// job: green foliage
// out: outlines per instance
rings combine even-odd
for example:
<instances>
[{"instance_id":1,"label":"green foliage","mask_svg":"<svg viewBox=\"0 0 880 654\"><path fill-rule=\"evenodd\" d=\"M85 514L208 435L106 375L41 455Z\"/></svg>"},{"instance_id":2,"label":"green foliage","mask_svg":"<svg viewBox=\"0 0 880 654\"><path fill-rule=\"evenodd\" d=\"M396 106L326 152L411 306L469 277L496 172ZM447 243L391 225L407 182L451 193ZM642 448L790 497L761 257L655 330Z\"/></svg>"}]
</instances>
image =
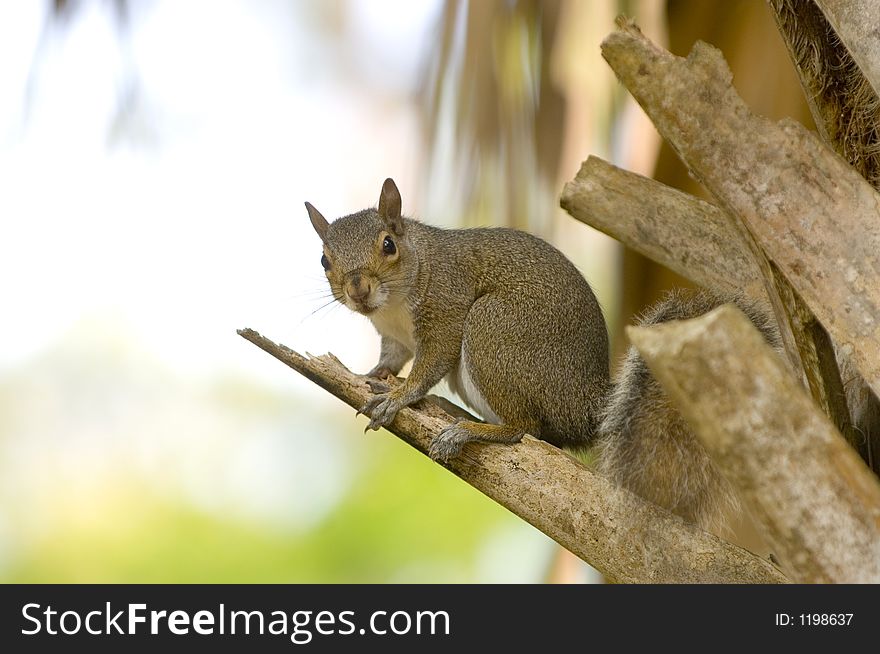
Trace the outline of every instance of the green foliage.
<instances>
[{"instance_id":1,"label":"green foliage","mask_svg":"<svg viewBox=\"0 0 880 654\"><path fill-rule=\"evenodd\" d=\"M287 529L241 517L224 518L158 494L152 488L118 479L107 479L103 493L92 496L87 507L81 497L59 504L3 576L3 582L234 582L462 582L488 580L479 567L480 546L500 530L521 529L529 540L547 540L499 506L384 432L367 436L376 450L341 502L321 521L309 530ZM520 547L522 539L514 539L508 546Z\"/></svg>"}]
</instances>

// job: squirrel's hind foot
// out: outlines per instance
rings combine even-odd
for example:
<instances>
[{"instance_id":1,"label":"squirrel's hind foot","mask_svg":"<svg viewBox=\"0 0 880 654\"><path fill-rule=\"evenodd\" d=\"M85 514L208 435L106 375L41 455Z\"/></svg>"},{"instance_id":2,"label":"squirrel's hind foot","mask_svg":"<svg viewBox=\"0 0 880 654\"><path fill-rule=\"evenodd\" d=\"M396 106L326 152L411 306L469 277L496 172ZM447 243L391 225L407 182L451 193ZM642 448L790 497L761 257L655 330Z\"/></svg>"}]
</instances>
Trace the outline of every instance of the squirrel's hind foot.
<instances>
[{"instance_id":1,"label":"squirrel's hind foot","mask_svg":"<svg viewBox=\"0 0 880 654\"><path fill-rule=\"evenodd\" d=\"M484 442L513 444L519 442L527 432L523 428L505 424L494 424L480 423L459 418L455 423L451 424L442 430L434 439L429 450L429 455L433 460L445 463L459 455L464 445L470 442Z\"/></svg>"}]
</instances>

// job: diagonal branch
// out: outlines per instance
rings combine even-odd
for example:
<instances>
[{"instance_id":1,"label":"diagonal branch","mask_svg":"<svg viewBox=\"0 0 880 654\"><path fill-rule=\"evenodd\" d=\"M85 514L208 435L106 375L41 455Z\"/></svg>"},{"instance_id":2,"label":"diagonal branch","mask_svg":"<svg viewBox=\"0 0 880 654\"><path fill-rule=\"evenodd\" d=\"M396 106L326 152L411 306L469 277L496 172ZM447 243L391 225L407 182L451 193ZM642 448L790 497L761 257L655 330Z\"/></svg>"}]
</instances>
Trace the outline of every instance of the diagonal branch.
<instances>
[{"instance_id":1,"label":"diagonal branch","mask_svg":"<svg viewBox=\"0 0 880 654\"><path fill-rule=\"evenodd\" d=\"M618 582L657 583L785 583L785 577L768 562L686 522L595 475L571 456L544 442L528 437L515 446L468 444L462 456L445 465L453 473L504 506L595 567L610 580ZM334 356L305 357L246 328L237 333L353 407L361 407L371 394L364 378L349 372ZM420 452L426 453L433 437L463 411L445 401L433 397L400 411L388 429Z\"/></svg>"},{"instance_id":2,"label":"diagonal branch","mask_svg":"<svg viewBox=\"0 0 880 654\"><path fill-rule=\"evenodd\" d=\"M805 92L805 96L822 140L839 154L875 188L880 188L880 99L845 44L853 42L845 33L839 36L823 13L831 15L839 10L841 2L818 2L827 8L821 9L814 0L767 0ZM880 402L858 374L853 374L848 356L838 353L842 368L850 373L845 383L853 415L857 420L862 439L855 444L870 467L880 474ZM864 3L852 3L847 1L849 5L858 4L857 10L864 13L867 7ZM875 53L880 59L880 50L875 49ZM865 21L862 25L870 25L872 21Z\"/></svg>"},{"instance_id":3,"label":"diagonal branch","mask_svg":"<svg viewBox=\"0 0 880 654\"><path fill-rule=\"evenodd\" d=\"M714 205L654 180L619 168L592 155L582 165L575 179L566 184L559 203L573 217L601 231L651 259L704 287L732 292L741 291L753 298L767 300L760 270L738 231L728 216Z\"/></svg>"},{"instance_id":4,"label":"diagonal branch","mask_svg":"<svg viewBox=\"0 0 880 654\"><path fill-rule=\"evenodd\" d=\"M765 535L791 578L801 582L880 582L880 484L784 367L783 362L745 315L729 304L696 319L627 330L631 339L658 380L695 431L722 472L733 483L764 527Z\"/></svg>"}]
</instances>

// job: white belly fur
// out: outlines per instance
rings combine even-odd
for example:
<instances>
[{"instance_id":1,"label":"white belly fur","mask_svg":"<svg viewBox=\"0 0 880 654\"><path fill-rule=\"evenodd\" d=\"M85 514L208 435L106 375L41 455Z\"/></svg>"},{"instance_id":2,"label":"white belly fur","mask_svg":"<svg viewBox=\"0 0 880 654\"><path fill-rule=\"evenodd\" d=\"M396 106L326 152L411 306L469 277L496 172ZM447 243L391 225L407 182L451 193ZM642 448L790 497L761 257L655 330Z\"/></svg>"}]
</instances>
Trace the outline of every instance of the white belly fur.
<instances>
[{"instance_id":1,"label":"white belly fur","mask_svg":"<svg viewBox=\"0 0 880 654\"><path fill-rule=\"evenodd\" d=\"M467 364L464 350L462 349L461 356L458 367L447 376L447 380L452 390L464 400L467 405L480 414L486 422L497 424L502 422L500 418L491 408L486 400L477 388L467 370Z\"/></svg>"},{"instance_id":2,"label":"white belly fur","mask_svg":"<svg viewBox=\"0 0 880 654\"><path fill-rule=\"evenodd\" d=\"M403 302L392 305L387 304L368 316L377 331L382 335L393 339L406 346L411 352L415 352L414 328L411 316Z\"/></svg>"}]
</instances>

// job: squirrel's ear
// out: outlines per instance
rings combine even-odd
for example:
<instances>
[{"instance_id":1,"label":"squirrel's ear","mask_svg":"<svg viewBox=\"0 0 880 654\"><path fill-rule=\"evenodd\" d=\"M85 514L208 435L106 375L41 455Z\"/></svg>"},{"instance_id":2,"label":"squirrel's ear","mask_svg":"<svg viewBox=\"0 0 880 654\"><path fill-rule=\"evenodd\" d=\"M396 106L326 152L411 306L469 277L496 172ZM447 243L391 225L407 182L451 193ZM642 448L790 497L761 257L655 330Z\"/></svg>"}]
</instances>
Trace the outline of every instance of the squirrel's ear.
<instances>
[{"instance_id":1,"label":"squirrel's ear","mask_svg":"<svg viewBox=\"0 0 880 654\"><path fill-rule=\"evenodd\" d=\"M392 231L399 235L403 234L403 221L401 215L401 199L399 191L393 179L389 178L384 182L380 196L378 207L379 216L391 227Z\"/></svg>"},{"instance_id":2,"label":"squirrel's ear","mask_svg":"<svg viewBox=\"0 0 880 654\"><path fill-rule=\"evenodd\" d=\"M323 242L325 239L329 225L327 221L323 216L313 205L308 202L305 202L305 206L309 215L311 223L313 227Z\"/></svg>"}]
</instances>

